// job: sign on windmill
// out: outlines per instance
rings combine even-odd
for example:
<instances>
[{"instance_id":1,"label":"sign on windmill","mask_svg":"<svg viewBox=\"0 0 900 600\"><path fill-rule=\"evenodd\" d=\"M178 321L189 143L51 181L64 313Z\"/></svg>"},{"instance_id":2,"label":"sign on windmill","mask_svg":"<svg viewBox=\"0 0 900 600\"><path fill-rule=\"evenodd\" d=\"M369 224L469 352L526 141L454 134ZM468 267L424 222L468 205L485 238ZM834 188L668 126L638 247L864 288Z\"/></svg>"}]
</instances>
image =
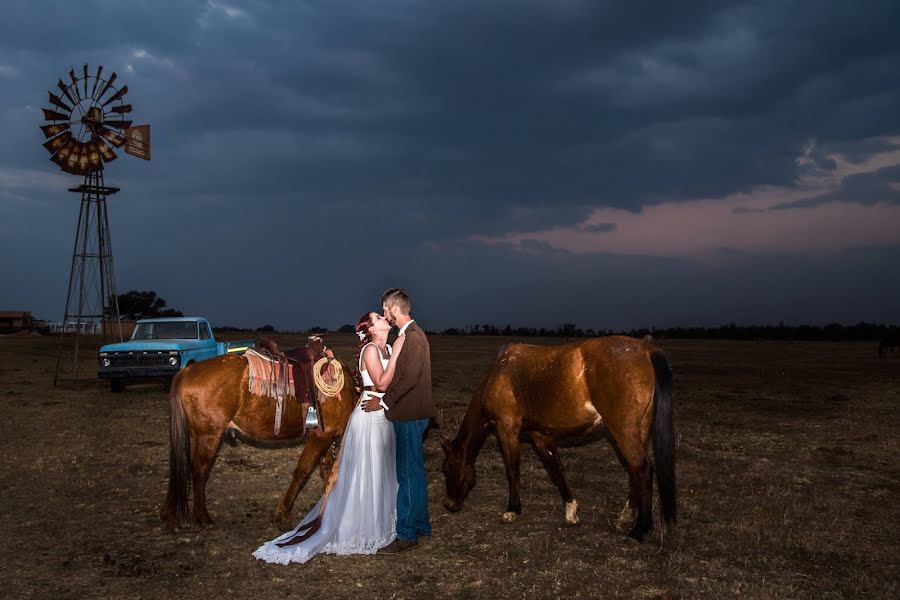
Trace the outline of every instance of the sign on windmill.
<instances>
[{"instance_id":1,"label":"sign on windmill","mask_svg":"<svg viewBox=\"0 0 900 600\"><path fill-rule=\"evenodd\" d=\"M126 153L149 161L149 125L134 126L124 117L132 112L132 106L123 102L129 87L116 87L117 75L113 72L107 79L103 75L103 67L99 66L94 74L90 74L86 63L78 77L74 69L69 70L69 81L58 80L56 89L49 92L49 102L53 108L43 108L45 122L41 127L47 141L43 145L50 152L51 160L68 173L84 176L83 184L68 190L81 195L81 207L79 212L58 356L55 385L63 376L63 343L67 331L75 331L72 382L78 383L78 337L86 325L93 324L101 331L105 342L123 338L115 282L106 198L120 189L104 185L104 166L117 158L115 149L124 147Z\"/></svg>"},{"instance_id":2,"label":"sign on windmill","mask_svg":"<svg viewBox=\"0 0 900 600\"><path fill-rule=\"evenodd\" d=\"M125 131L126 142L124 148L125 152L129 154L145 160L150 160L150 125L141 125L130 127Z\"/></svg>"}]
</instances>

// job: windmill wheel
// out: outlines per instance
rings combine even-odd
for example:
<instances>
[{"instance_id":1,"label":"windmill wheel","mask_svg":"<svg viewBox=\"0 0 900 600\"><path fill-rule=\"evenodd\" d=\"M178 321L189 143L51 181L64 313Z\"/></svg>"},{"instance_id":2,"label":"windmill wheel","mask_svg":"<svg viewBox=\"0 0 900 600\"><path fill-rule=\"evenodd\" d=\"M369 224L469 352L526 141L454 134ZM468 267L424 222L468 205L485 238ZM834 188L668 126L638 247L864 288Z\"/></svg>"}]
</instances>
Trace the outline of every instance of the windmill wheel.
<instances>
[{"instance_id":1,"label":"windmill wheel","mask_svg":"<svg viewBox=\"0 0 900 600\"><path fill-rule=\"evenodd\" d=\"M88 65L84 64L82 76L76 76L74 69L69 72L70 82L58 81L57 90L49 91L49 101L54 108L43 108L44 118L48 123L40 127L48 141L43 144L51 155L51 160L66 172L81 175L103 170L104 164L117 158L113 148L120 148L126 141L124 132L132 123L122 117L132 111L132 105L124 103L123 99L128 90L127 85L120 88L115 87L117 75L113 72L108 80L103 77L103 66L98 66L96 74L88 75Z\"/></svg>"}]
</instances>

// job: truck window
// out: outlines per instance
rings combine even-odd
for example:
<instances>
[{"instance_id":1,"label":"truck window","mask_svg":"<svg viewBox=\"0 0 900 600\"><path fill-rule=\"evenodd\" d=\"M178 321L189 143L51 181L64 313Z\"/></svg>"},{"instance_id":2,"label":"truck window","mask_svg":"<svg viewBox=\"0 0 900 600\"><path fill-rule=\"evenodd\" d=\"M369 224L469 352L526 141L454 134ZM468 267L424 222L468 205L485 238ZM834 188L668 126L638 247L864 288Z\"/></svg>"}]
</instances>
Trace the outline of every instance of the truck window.
<instances>
[{"instance_id":1,"label":"truck window","mask_svg":"<svg viewBox=\"0 0 900 600\"><path fill-rule=\"evenodd\" d=\"M197 339L198 333L197 323L194 321L157 321L153 322L146 322L137 324L131 339L136 340L165 339Z\"/></svg>"},{"instance_id":2,"label":"truck window","mask_svg":"<svg viewBox=\"0 0 900 600\"><path fill-rule=\"evenodd\" d=\"M200 339L205 340L212 338L209 331L209 326L207 323L199 322L199 327Z\"/></svg>"}]
</instances>

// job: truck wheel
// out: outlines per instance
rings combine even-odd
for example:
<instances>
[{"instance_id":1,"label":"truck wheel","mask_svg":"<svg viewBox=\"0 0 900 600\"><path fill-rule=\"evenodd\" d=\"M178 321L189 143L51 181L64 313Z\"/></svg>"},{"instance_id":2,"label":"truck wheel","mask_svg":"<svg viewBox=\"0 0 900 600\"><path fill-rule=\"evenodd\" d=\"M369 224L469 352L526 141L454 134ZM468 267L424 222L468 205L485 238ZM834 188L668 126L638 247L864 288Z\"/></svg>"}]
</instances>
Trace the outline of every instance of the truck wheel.
<instances>
[{"instance_id":1,"label":"truck wheel","mask_svg":"<svg viewBox=\"0 0 900 600\"><path fill-rule=\"evenodd\" d=\"M124 381L113 379L110 382L110 389L112 393L120 393L124 391L125 387Z\"/></svg>"}]
</instances>

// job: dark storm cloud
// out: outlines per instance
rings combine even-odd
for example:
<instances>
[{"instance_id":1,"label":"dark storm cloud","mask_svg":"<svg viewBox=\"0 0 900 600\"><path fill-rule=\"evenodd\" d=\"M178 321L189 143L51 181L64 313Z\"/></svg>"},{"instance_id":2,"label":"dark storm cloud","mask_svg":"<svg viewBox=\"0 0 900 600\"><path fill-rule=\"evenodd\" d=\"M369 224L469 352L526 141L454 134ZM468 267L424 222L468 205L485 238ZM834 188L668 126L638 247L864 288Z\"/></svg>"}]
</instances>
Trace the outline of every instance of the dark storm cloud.
<instances>
[{"instance_id":1,"label":"dark storm cloud","mask_svg":"<svg viewBox=\"0 0 900 600\"><path fill-rule=\"evenodd\" d=\"M4 267L4 279L32 281L14 293L6 286L0 300L57 310L57 296L25 274L36 265L66 265L74 198L66 198L40 143L39 110L50 87L73 66L103 64L128 84L138 120L153 123L153 163L120 158L108 173L124 190L111 207L120 287L155 287L172 302L248 324L278 313L282 326L351 320L333 315L361 312L360 298L393 283L390 257L422 259L414 284L454 294L444 283L496 278L504 260L521 265L502 277L510 292L492 288L453 319L450 301L425 291L448 324L516 302L523 323L544 312L531 293L523 300L514 292L549 277L557 289L582 289L581 277L591 260L608 267L619 259L559 254L545 243L517 253L458 240L555 227L577 227L599 206L638 212L646 205L723 196L764 186L792 187L803 172L794 162L814 137L815 169L825 170L834 151L856 161L888 149L877 137L897 133L900 120L900 48L893 30L900 13L896 2L683 2L647 7L618 2L178 2L9 3L0 26L0 122L6 140L0 148L0 224L5 252L17 244L34 244L30 265ZM245 280L232 274L255 269L234 239L263 238L284 256L271 272L298 274L272 284L283 293L262 302L243 290ZM887 168L846 178L840 188L809 203L896 201L896 171ZM184 249L173 262L161 261L143 251L162 240ZM615 231L615 222L584 225L597 234ZM675 273L688 272L688 262L660 263ZM634 283L642 278L624 268L617 276ZM329 257L329 261L308 261L310 248ZM328 298L310 291L325 280ZM23 237L22 222L31 225L29 242ZM685 321L693 321L685 298Z\"/></svg>"}]
</instances>

